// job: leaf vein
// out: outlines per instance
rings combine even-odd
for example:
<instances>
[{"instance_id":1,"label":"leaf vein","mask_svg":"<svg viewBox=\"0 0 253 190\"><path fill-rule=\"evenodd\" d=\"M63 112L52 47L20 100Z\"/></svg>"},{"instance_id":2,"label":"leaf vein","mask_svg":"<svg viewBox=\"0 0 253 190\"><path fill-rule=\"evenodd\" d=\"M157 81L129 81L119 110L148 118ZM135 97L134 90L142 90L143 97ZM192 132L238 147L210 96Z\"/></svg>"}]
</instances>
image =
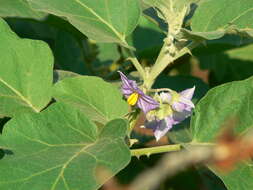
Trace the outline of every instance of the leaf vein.
<instances>
[{"instance_id":1,"label":"leaf vein","mask_svg":"<svg viewBox=\"0 0 253 190\"><path fill-rule=\"evenodd\" d=\"M17 90L14 88L1 78L0 77L0 82L1 82L11 90L18 96L19 96L21 100L22 100L31 108L36 112L40 112L40 110L33 106L33 104L27 99Z\"/></svg>"},{"instance_id":2,"label":"leaf vein","mask_svg":"<svg viewBox=\"0 0 253 190\"><path fill-rule=\"evenodd\" d=\"M109 23L96 13L93 9L89 8L89 7L79 0L73 0L75 1L91 13L96 17L103 23L111 29L121 41L125 42L125 40L123 36L121 36L121 34Z\"/></svg>"}]
</instances>

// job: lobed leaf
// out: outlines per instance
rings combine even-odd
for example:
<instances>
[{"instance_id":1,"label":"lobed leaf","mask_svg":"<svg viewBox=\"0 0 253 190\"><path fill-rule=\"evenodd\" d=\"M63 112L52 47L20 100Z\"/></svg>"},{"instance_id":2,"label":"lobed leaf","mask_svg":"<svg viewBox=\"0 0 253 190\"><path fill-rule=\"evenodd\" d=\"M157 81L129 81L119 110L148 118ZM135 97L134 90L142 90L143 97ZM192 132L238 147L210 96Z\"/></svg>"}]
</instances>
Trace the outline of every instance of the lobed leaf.
<instances>
[{"instance_id":1,"label":"lobed leaf","mask_svg":"<svg viewBox=\"0 0 253 190\"><path fill-rule=\"evenodd\" d=\"M128 106L126 102L122 99L122 95L118 89L112 84L108 83L104 81L99 77L85 76L78 76L80 77L67 78L55 84L54 89L54 93L53 95L56 100L75 107L79 109L89 117L93 120L103 124L113 119L122 117L128 113Z\"/></svg>"},{"instance_id":2,"label":"lobed leaf","mask_svg":"<svg viewBox=\"0 0 253 190\"><path fill-rule=\"evenodd\" d=\"M52 77L53 65L53 58L52 53L47 44L41 41L30 40L26 39L21 39L14 33L10 29L6 22L0 19L0 40L1 38L0 48L0 115L7 116L13 116L19 113L29 111L38 112L46 106L51 99L51 92L53 76Z\"/></svg>"},{"instance_id":3,"label":"lobed leaf","mask_svg":"<svg viewBox=\"0 0 253 190\"><path fill-rule=\"evenodd\" d=\"M25 114L20 117L16 117L7 123L0 138L0 147L5 147L5 154L4 158L0 160L0 170L5 172L0 172L0 189L17 190L28 190L26 189L47 190L93 190L97 189L107 180L127 165L130 160L130 152L124 141L126 134L127 126L127 122L121 119L117 119L109 122L99 131L94 123L87 118L85 114L71 107L59 103L55 103L46 110L38 114L34 113Z\"/></svg>"}]
</instances>

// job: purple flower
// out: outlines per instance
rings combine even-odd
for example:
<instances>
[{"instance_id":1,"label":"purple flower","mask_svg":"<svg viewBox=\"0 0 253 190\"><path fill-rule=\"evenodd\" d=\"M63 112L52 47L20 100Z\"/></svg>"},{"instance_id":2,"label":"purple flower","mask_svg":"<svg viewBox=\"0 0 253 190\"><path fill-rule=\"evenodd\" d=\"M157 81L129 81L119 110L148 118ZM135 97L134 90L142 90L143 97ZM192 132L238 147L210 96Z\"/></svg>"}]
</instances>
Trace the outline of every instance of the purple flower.
<instances>
[{"instance_id":1,"label":"purple flower","mask_svg":"<svg viewBox=\"0 0 253 190\"><path fill-rule=\"evenodd\" d=\"M191 111L194 106L194 105L191 100L193 96L195 89L195 85L193 88L187 89L179 93L179 96L176 97L174 101L173 99L172 106L172 107L175 111L180 112L187 111Z\"/></svg>"},{"instance_id":2,"label":"purple flower","mask_svg":"<svg viewBox=\"0 0 253 190\"><path fill-rule=\"evenodd\" d=\"M163 103L167 103L170 104L174 112L173 111L174 124L178 124L179 123L191 115L192 109L195 107L192 101L191 100L193 96L195 89L195 87L192 88L188 89L187 89L179 93L172 91L169 93L163 93L163 91L160 95L161 100Z\"/></svg>"},{"instance_id":3,"label":"purple flower","mask_svg":"<svg viewBox=\"0 0 253 190\"><path fill-rule=\"evenodd\" d=\"M145 124L145 128L149 128L154 131L154 135L157 141L169 131L173 126L174 125L179 123L191 115L191 112L194 107L194 105L191 100L193 96L195 88L194 86L193 88L187 89L179 93L173 91L166 93L162 92L159 96L161 103L159 109L151 111L146 115L148 120L150 121Z\"/></svg>"},{"instance_id":4,"label":"purple flower","mask_svg":"<svg viewBox=\"0 0 253 190\"><path fill-rule=\"evenodd\" d=\"M195 89L195 85L193 88L187 89L179 93L179 96L172 101L172 108L175 112L174 111L173 117L175 121L175 124L177 124L179 123L191 115L192 111L193 108L195 107L192 101L191 100L193 96Z\"/></svg>"},{"instance_id":5,"label":"purple flower","mask_svg":"<svg viewBox=\"0 0 253 190\"><path fill-rule=\"evenodd\" d=\"M155 109L159 107L159 103L158 103L151 97L145 94L144 93L143 91L139 89L136 82L132 80L129 80L122 72L118 71L121 77L122 83L121 90L123 94L127 99L128 104L132 106L137 105L145 114L151 110Z\"/></svg>"},{"instance_id":6,"label":"purple flower","mask_svg":"<svg viewBox=\"0 0 253 190\"><path fill-rule=\"evenodd\" d=\"M156 141L159 141L161 137L162 137L173 127L174 121L172 117L170 116L165 117L164 119L160 120L154 120L150 122L147 122L145 125L145 127L153 130L155 138L156 138Z\"/></svg>"}]
</instances>

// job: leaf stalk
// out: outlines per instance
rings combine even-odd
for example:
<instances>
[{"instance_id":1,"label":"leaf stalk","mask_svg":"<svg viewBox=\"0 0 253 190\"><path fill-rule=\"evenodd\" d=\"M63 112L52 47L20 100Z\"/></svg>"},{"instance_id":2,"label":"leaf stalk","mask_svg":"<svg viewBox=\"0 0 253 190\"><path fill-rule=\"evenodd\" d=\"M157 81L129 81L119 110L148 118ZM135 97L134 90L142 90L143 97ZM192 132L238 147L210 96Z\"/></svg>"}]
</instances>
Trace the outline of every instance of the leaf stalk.
<instances>
[{"instance_id":1,"label":"leaf stalk","mask_svg":"<svg viewBox=\"0 0 253 190\"><path fill-rule=\"evenodd\" d=\"M150 156L152 154L164 153L168 152L177 151L181 150L181 146L180 144L176 144L174 145L168 145L153 147L147 148L133 149L129 150L131 151L131 155L134 156L139 157L143 155Z\"/></svg>"},{"instance_id":2,"label":"leaf stalk","mask_svg":"<svg viewBox=\"0 0 253 190\"><path fill-rule=\"evenodd\" d=\"M141 65L137 58L136 57L134 53L131 49L127 49L127 51L130 57L127 59L131 61L138 72L144 81L146 80L146 73L144 69Z\"/></svg>"}]
</instances>

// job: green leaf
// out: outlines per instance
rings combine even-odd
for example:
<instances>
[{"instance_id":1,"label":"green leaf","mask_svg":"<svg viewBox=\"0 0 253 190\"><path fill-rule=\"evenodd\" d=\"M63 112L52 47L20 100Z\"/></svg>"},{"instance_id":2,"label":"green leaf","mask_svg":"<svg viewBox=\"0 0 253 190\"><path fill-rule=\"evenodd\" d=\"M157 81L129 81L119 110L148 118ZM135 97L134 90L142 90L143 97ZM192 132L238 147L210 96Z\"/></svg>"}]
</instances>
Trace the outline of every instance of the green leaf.
<instances>
[{"instance_id":1,"label":"green leaf","mask_svg":"<svg viewBox=\"0 0 253 190\"><path fill-rule=\"evenodd\" d=\"M113 120L106 124L99 133L95 124L87 118L85 114L75 109L57 102L51 106L46 110L38 114L36 113L25 114L19 117L16 117L6 124L0 140L0 146L5 147L6 154L0 162L0 170L5 172L0 172L0 188L11 190L25 190L29 189L44 190L93 190L97 189L107 180L114 175L128 164L130 160L130 152L124 141L126 135L127 121L120 119Z\"/></svg>"},{"instance_id":2,"label":"green leaf","mask_svg":"<svg viewBox=\"0 0 253 190\"><path fill-rule=\"evenodd\" d=\"M26 0L0 0L0 17L16 17L31 18L40 19L44 17L46 15L31 9L31 8L27 2Z\"/></svg>"},{"instance_id":3,"label":"green leaf","mask_svg":"<svg viewBox=\"0 0 253 190\"><path fill-rule=\"evenodd\" d=\"M172 8L177 8L181 9L184 6L190 5L192 3L197 3L201 0L179 0L181 1L173 0L140 0L142 4L147 5L143 7L146 7L144 8L151 7L158 7L158 8L164 4L166 3L169 4L172 2L172 3L174 7Z\"/></svg>"},{"instance_id":4,"label":"green leaf","mask_svg":"<svg viewBox=\"0 0 253 190\"><path fill-rule=\"evenodd\" d=\"M252 0L222 0L216 1L218 0L208 0L199 2L199 6L193 16L192 21L191 27L193 32L192 35L198 37L211 40L212 39L216 39L222 37L226 33L241 33L241 34L253 37L252 35L253 31L253 25L252 21L253 17L253 4Z\"/></svg>"},{"instance_id":5,"label":"green leaf","mask_svg":"<svg viewBox=\"0 0 253 190\"><path fill-rule=\"evenodd\" d=\"M253 43L253 38L242 38L241 36L235 35L229 35L227 34L221 38L213 40L206 41L206 42L199 46L194 49L193 49L192 53L194 56L203 55L208 55L216 53L220 53L234 48L238 48L241 46L249 45L249 44Z\"/></svg>"},{"instance_id":6,"label":"green leaf","mask_svg":"<svg viewBox=\"0 0 253 190\"><path fill-rule=\"evenodd\" d=\"M216 83L220 84L221 83L228 82L236 80L240 80L245 79L253 75L253 57L252 53L253 49L253 45L248 45L242 47L236 48L222 52L210 53L207 56L206 54L197 56L200 62L202 68L207 69L208 69L213 72L213 79Z\"/></svg>"},{"instance_id":7,"label":"green leaf","mask_svg":"<svg viewBox=\"0 0 253 190\"><path fill-rule=\"evenodd\" d=\"M53 79L54 83L56 83L61 80L66 79L64 78L74 77L81 76L78 74L73 72L61 70L54 70L53 73Z\"/></svg>"},{"instance_id":8,"label":"green leaf","mask_svg":"<svg viewBox=\"0 0 253 190\"><path fill-rule=\"evenodd\" d=\"M253 57L252 53L253 49L253 44L250 45L234 49L227 51L228 56L233 59L237 59L245 61L253 61Z\"/></svg>"},{"instance_id":9,"label":"green leaf","mask_svg":"<svg viewBox=\"0 0 253 190\"><path fill-rule=\"evenodd\" d=\"M26 39L20 39L16 34L12 32L7 24L0 18L0 37L1 41L0 46L1 51L0 56L0 115L9 116L28 111L38 112L46 106L51 99L52 80L53 80L52 74L53 68L53 57L48 45L41 41L30 40Z\"/></svg>"},{"instance_id":10,"label":"green leaf","mask_svg":"<svg viewBox=\"0 0 253 190\"><path fill-rule=\"evenodd\" d=\"M101 78L88 76L78 76L80 77L67 78L57 83L54 87L54 98L58 101L66 103L79 109L83 112L90 118L95 121L97 121L101 123L105 123L113 119L123 117L128 111L128 106L126 102L122 99L122 95L119 90L113 85L102 80Z\"/></svg>"},{"instance_id":11,"label":"green leaf","mask_svg":"<svg viewBox=\"0 0 253 190\"><path fill-rule=\"evenodd\" d=\"M190 40L200 41L200 42L205 39L205 40L209 40L218 39L224 36L226 32L224 30L218 31L202 32L196 32L185 29L181 29L181 31L179 35L179 38L192 39Z\"/></svg>"},{"instance_id":12,"label":"green leaf","mask_svg":"<svg viewBox=\"0 0 253 190\"><path fill-rule=\"evenodd\" d=\"M67 18L69 22L86 35L90 38L99 42L115 42L119 43L124 46L128 46L125 39L134 29L138 23L139 17L141 13L140 6L138 1L128 0L109 0L111 1L103 0L53 0L28 0L28 1L34 9L53 14L59 16Z\"/></svg>"},{"instance_id":13,"label":"green leaf","mask_svg":"<svg viewBox=\"0 0 253 190\"><path fill-rule=\"evenodd\" d=\"M120 69L121 63L125 60L123 57L122 48L119 47L118 44L108 43L94 43L90 40L91 48L92 46L94 47L89 49L93 49L94 54L94 58L91 62L90 65L92 69L93 72L97 74L94 75L97 75L101 77L109 79L109 78L114 75L119 73L115 72Z\"/></svg>"},{"instance_id":14,"label":"green leaf","mask_svg":"<svg viewBox=\"0 0 253 190\"><path fill-rule=\"evenodd\" d=\"M241 135L250 129L252 129L253 117L252 119L253 101L253 77L242 81L228 83L217 87L210 90L207 94L197 105L195 109L195 114L192 118L191 123L191 127L193 138L192 143L215 143L216 138L219 134L222 128L223 127L227 127L231 125L235 125L234 129L237 135ZM253 173L252 162L247 162L245 161L238 166L237 169L230 173L226 174L213 170L223 181L229 190L246 190L253 189Z\"/></svg>"}]
</instances>

